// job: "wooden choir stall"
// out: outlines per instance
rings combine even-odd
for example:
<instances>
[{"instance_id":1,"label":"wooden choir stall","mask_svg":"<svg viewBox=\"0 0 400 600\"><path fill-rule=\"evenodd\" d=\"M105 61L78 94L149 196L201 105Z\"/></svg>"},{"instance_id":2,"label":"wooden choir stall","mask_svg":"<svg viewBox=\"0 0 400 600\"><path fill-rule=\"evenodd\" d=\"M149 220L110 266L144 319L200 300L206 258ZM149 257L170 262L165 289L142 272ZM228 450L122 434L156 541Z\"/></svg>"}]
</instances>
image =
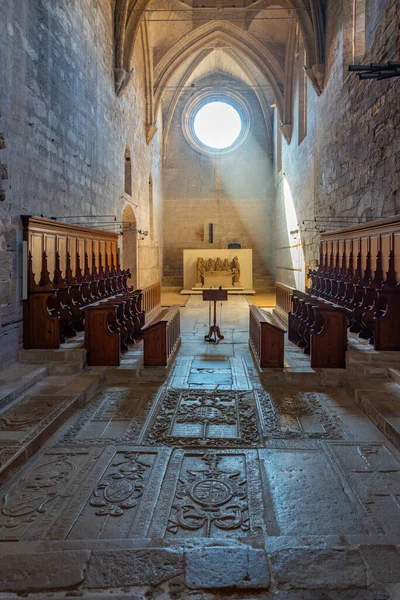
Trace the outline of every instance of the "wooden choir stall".
<instances>
[{"instance_id":1,"label":"wooden choir stall","mask_svg":"<svg viewBox=\"0 0 400 600\"><path fill-rule=\"evenodd\" d=\"M27 270L24 297L24 348L43 349L57 349L67 338L76 336L78 331L83 331L88 365L119 365L121 354L127 350L129 345L142 338L145 322L160 311L160 282L147 288L134 290L128 283L130 272L120 267L117 243L119 234L32 216L22 216L23 228L24 252Z\"/></svg>"},{"instance_id":2,"label":"wooden choir stall","mask_svg":"<svg viewBox=\"0 0 400 600\"><path fill-rule=\"evenodd\" d=\"M277 282L277 306L276 311L280 318L287 318L290 340L302 347L305 353L311 355L311 367L344 367L347 344L347 330L366 340L378 351L400 351L400 216L374 221L322 234L320 246L320 258L318 268L309 271L311 285L308 294Z\"/></svg>"}]
</instances>

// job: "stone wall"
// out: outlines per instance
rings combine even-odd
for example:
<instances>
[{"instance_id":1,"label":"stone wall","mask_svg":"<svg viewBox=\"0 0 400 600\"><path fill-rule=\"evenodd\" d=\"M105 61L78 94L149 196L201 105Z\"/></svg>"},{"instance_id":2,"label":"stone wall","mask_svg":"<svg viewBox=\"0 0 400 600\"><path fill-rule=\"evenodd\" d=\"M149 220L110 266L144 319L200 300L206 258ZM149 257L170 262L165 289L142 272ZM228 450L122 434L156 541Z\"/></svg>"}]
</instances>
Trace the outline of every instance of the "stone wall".
<instances>
[{"instance_id":1,"label":"stone wall","mask_svg":"<svg viewBox=\"0 0 400 600\"><path fill-rule=\"evenodd\" d=\"M282 170L277 176L277 268L277 280L293 285L302 257L298 257L299 236L289 234L284 206L293 203L293 210L297 217L305 263L315 265L318 258L319 229L339 228L354 220L333 221L332 217L344 217L379 218L400 213L400 202L398 190L400 186L400 81L396 79L380 81L360 81L356 75L347 73L349 40L344 38L351 28L344 20L340 2L330 0L327 4L326 79L323 93L319 98L308 83L308 118L306 139L298 146L298 81L295 92L294 129L290 146L282 139ZM359 63L398 61L400 53L400 0L386 0L381 3L367 2L366 53ZM317 225L302 220L318 218ZM304 283L304 271L300 277Z\"/></svg>"},{"instance_id":2,"label":"stone wall","mask_svg":"<svg viewBox=\"0 0 400 600\"><path fill-rule=\"evenodd\" d=\"M154 194L154 222L161 223L160 134L156 135L149 147L145 140L144 113L145 99L142 67L143 55L140 45L135 49L133 64L136 70L130 87L120 100L115 96L113 74L113 0L2 0L1 5L0 34L0 168L0 365L14 360L22 339L21 264L21 214L32 214L65 218L71 215L115 215L120 222L124 206L132 204L139 228L149 229L149 175L152 174ZM161 226L157 226L153 237L138 242L139 285L146 286L160 279ZM127 143L131 147L133 182L132 197L124 196L124 156ZM90 223L97 219L80 219Z\"/></svg>"},{"instance_id":3,"label":"stone wall","mask_svg":"<svg viewBox=\"0 0 400 600\"><path fill-rule=\"evenodd\" d=\"M274 269L274 179L267 134L258 100L252 93L245 96L252 113L252 129L246 141L232 153L217 157L208 156L197 151L187 142L182 132L181 117L188 97L182 96L175 113L168 138L167 157L163 171L164 207L164 261L163 280L165 285L183 286L183 249L196 248L200 249L225 248L232 242L239 242L243 248L253 248L253 285L259 290L267 286ZM213 223L214 243L209 242L209 223Z\"/></svg>"}]
</instances>

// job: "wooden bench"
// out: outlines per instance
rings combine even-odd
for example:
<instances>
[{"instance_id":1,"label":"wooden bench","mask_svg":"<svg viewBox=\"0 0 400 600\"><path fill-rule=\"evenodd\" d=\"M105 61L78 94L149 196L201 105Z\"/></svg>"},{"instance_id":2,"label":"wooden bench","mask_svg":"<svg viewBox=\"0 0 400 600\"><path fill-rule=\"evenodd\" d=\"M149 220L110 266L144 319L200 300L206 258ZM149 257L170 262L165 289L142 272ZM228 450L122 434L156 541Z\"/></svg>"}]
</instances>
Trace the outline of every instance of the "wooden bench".
<instances>
[{"instance_id":1,"label":"wooden bench","mask_svg":"<svg viewBox=\"0 0 400 600\"><path fill-rule=\"evenodd\" d=\"M249 345L258 364L261 368L283 368L284 364L284 336L286 332L271 315L262 313L256 306L249 305Z\"/></svg>"},{"instance_id":2,"label":"wooden bench","mask_svg":"<svg viewBox=\"0 0 400 600\"><path fill-rule=\"evenodd\" d=\"M305 354L310 354L312 368L345 368L346 362L347 334L347 315L344 309L324 300L318 299L300 291L294 291L292 297L293 309L289 314L289 326L288 339L302 348Z\"/></svg>"},{"instance_id":3,"label":"wooden bench","mask_svg":"<svg viewBox=\"0 0 400 600\"><path fill-rule=\"evenodd\" d=\"M86 308L85 347L87 351L87 364L90 366L119 366L121 355L121 331L118 323L117 306L106 303L101 303Z\"/></svg>"},{"instance_id":4,"label":"wooden bench","mask_svg":"<svg viewBox=\"0 0 400 600\"><path fill-rule=\"evenodd\" d=\"M147 322L161 310L161 285L159 281L157 283L150 285L145 288L141 289L142 294L141 307L143 310L146 317Z\"/></svg>"},{"instance_id":5,"label":"wooden bench","mask_svg":"<svg viewBox=\"0 0 400 600\"><path fill-rule=\"evenodd\" d=\"M144 336L144 366L167 366L172 358L180 343L180 310L179 305L174 305L169 308L165 308L149 321L142 329Z\"/></svg>"}]
</instances>

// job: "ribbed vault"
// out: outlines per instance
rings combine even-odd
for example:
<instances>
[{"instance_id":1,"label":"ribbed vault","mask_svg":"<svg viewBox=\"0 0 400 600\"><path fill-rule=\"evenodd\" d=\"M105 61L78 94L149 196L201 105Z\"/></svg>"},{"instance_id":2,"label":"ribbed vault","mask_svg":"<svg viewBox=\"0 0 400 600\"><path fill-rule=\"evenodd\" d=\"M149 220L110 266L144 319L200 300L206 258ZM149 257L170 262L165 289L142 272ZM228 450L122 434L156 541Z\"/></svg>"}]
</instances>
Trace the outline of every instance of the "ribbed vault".
<instances>
[{"instance_id":1,"label":"ribbed vault","mask_svg":"<svg viewBox=\"0 0 400 600\"><path fill-rule=\"evenodd\" d=\"M271 103L278 107L281 128L286 140L290 143L292 128L294 65L296 44L301 37L305 50L305 66L308 75L317 93L322 93L324 74L324 29L323 0L244 0L233 7L224 0L202 0L201 4L194 0L115 0L115 76L116 94L121 95L132 77L134 48L136 43L141 43L145 64L146 122L146 137L149 144L157 128L156 122L162 112L164 127L164 153L170 125L183 90L199 68L216 48L221 48L241 70L249 85L256 95L261 107L269 137L271 133Z\"/></svg>"}]
</instances>

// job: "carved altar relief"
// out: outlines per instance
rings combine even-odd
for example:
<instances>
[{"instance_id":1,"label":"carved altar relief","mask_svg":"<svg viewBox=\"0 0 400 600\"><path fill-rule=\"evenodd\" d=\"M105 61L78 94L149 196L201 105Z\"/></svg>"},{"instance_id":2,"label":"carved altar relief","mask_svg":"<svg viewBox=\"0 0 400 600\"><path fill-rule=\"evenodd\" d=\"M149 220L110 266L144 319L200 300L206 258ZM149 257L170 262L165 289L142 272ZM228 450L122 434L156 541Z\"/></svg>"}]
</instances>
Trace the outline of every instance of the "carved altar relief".
<instances>
[{"instance_id":1,"label":"carved altar relief","mask_svg":"<svg viewBox=\"0 0 400 600\"><path fill-rule=\"evenodd\" d=\"M236 255L233 260L231 266L234 276L234 285L240 283L240 265L238 257Z\"/></svg>"},{"instance_id":2,"label":"carved altar relief","mask_svg":"<svg viewBox=\"0 0 400 600\"><path fill-rule=\"evenodd\" d=\"M231 261L227 258L218 257L215 259L209 257L206 261L201 257L197 257L197 276L196 287L241 287L240 276L240 264L237 254Z\"/></svg>"},{"instance_id":3,"label":"carved altar relief","mask_svg":"<svg viewBox=\"0 0 400 600\"><path fill-rule=\"evenodd\" d=\"M219 285L225 288L241 288L245 290L253 290L253 261L252 259L253 253L251 248L241 249L217 248L187 249L183 250L183 259L184 289L187 290L198 288L210 287L218 289ZM205 276L207 282L203 281Z\"/></svg>"}]
</instances>

